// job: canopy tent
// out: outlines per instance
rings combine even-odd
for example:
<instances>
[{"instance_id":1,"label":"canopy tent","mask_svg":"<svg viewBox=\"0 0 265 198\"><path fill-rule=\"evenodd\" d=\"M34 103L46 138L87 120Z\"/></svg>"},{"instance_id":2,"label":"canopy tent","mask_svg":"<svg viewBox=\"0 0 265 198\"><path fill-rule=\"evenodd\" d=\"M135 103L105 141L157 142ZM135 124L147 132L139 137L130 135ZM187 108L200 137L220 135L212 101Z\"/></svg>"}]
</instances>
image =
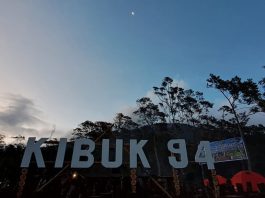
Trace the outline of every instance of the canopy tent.
<instances>
[{"instance_id":1,"label":"canopy tent","mask_svg":"<svg viewBox=\"0 0 265 198\"><path fill-rule=\"evenodd\" d=\"M243 188L243 191L246 192L248 191L248 187L251 183L253 193L254 192L258 192L259 191L258 184L265 184L265 178L261 175L258 173L251 171L240 171L232 177L231 181L234 186L238 185L236 184L241 184Z\"/></svg>"}]
</instances>

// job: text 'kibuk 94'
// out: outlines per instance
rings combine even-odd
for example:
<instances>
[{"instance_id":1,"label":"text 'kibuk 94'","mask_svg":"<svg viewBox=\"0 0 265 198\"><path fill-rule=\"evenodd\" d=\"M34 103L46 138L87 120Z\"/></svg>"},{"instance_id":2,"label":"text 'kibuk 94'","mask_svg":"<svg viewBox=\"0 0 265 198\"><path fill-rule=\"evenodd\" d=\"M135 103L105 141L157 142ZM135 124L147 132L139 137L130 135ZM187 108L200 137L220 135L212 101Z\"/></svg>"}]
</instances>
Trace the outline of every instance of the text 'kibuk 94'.
<instances>
[{"instance_id":1,"label":"text 'kibuk 94'","mask_svg":"<svg viewBox=\"0 0 265 198\"><path fill-rule=\"evenodd\" d=\"M96 145L94 141L90 139L86 138L75 139L73 150L71 162L71 168L87 168L91 167L94 163L94 159L93 152L95 149ZM183 139L170 139L167 144L167 148L171 155L167 157L169 164L174 168L183 168L187 167L188 163L188 158L186 145L186 141ZM123 162L123 155L124 147L123 139L115 139L115 160L110 160L110 139L103 139L101 145L101 163L103 167L108 168L117 168L121 166ZM29 137L28 140L21 163L21 167L29 167L32 155L35 155L36 163L39 168L45 168L45 164L41 149L41 145L49 138L42 138L36 142L36 137ZM139 165L138 160L141 162L144 168L151 168L147 157L143 149L146 144L148 144L148 140L143 140L129 139L129 147L128 151L129 155L129 168L135 168ZM207 164L208 169L214 169L214 160L211 152L210 145L209 141L200 141L195 156L195 162ZM58 147L54 165L55 168L61 168L63 167L67 144L67 138L61 138ZM87 160L81 160L80 157L85 157Z\"/></svg>"}]
</instances>

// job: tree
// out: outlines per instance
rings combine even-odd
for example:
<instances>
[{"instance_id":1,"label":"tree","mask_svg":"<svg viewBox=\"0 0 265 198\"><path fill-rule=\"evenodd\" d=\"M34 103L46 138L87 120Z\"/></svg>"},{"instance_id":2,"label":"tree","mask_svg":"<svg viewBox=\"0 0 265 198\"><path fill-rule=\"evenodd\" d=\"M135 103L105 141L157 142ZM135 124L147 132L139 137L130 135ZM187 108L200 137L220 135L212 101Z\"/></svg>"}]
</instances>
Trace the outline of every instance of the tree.
<instances>
[{"instance_id":1,"label":"tree","mask_svg":"<svg viewBox=\"0 0 265 198\"><path fill-rule=\"evenodd\" d=\"M202 92L194 91L191 89L186 90L174 84L173 79L169 78L170 77L165 77L160 87L153 87L155 95L159 98L160 102L159 104L165 115L170 123L177 123L177 122L190 124L194 126L199 125L197 124L202 124L202 120L206 120L209 109L213 107L213 104L208 101L204 99Z\"/></svg>"},{"instance_id":2,"label":"tree","mask_svg":"<svg viewBox=\"0 0 265 198\"><path fill-rule=\"evenodd\" d=\"M261 124L257 124L259 125L254 125L246 126L246 129L251 136L252 134L252 136L257 134L261 135L259 134L265 134L265 126Z\"/></svg>"},{"instance_id":3,"label":"tree","mask_svg":"<svg viewBox=\"0 0 265 198\"><path fill-rule=\"evenodd\" d=\"M263 78L261 78L263 79L259 81L259 85L261 85L262 89L260 96L260 97L257 101L257 105L259 106L260 110L260 111L265 113L265 77ZM265 69L265 66L262 67Z\"/></svg>"},{"instance_id":4,"label":"tree","mask_svg":"<svg viewBox=\"0 0 265 198\"><path fill-rule=\"evenodd\" d=\"M153 87L154 93L158 98L159 98L160 102L159 104L165 114L165 115L170 123L176 123L180 120L177 120L178 115L180 115L182 111L182 109L181 104L184 97L184 89L175 85L174 85L173 81L174 80L169 77L165 77L162 82L161 86L159 87Z\"/></svg>"},{"instance_id":5,"label":"tree","mask_svg":"<svg viewBox=\"0 0 265 198\"><path fill-rule=\"evenodd\" d=\"M144 98L141 98L136 101L138 109L136 111L132 112L140 118L140 122L144 125L152 126L153 125L156 123L163 122L165 122L165 113L161 112L159 109L158 105L153 104L151 99L147 97L142 97Z\"/></svg>"},{"instance_id":6,"label":"tree","mask_svg":"<svg viewBox=\"0 0 265 198\"><path fill-rule=\"evenodd\" d=\"M114 119L114 129L118 131L119 132L120 132L124 129L133 129L138 127L138 124L133 121L131 117L124 115L121 113L117 113L116 117Z\"/></svg>"},{"instance_id":7,"label":"tree","mask_svg":"<svg viewBox=\"0 0 265 198\"><path fill-rule=\"evenodd\" d=\"M243 137L242 125L243 127L248 123L250 116L260 111L255 102L260 98L260 95L257 84L250 79L243 81L237 75L230 80L224 80L219 77L221 76L217 76L210 73L210 77L207 81L207 87L214 88L221 92L224 97L228 103L228 105L223 105L219 110L223 111L225 117L228 117L231 122L237 125L238 130Z\"/></svg>"},{"instance_id":8,"label":"tree","mask_svg":"<svg viewBox=\"0 0 265 198\"><path fill-rule=\"evenodd\" d=\"M152 137L153 139L153 148L156 160L156 164L158 169L158 175L162 174L161 173L160 164L158 156L158 153L156 145L157 145L156 134L154 130L154 124L157 123L161 122L165 122L165 113L161 112L159 109L158 105L153 104L152 100L150 98L146 97L142 97L136 101L138 109L136 111L132 112L140 118L139 122L141 123L141 124L149 126L150 128L154 132Z\"/></svg>"},{"instance_id":9,"label":"tree","mask_svg":"<svg viewBox=\"0 0 265 198\"><path fill-rule=\"evenodd\" d=\"M202 92L195 92L191 89L187 89L189 90L184 90L184 97L182 101L182 112L183 116L182 120L191 125L195 126L201 124L203 124L203 121L206 121L208 117L209 109L213 107L213 103L211 103L208 101L204 99L203 94Z\"/></svg>"},{"instance_id":10,"label":"tree","mask_svg":"<svg viewBox=\"0 0 265 198\"><path fill-rule=\"evenodd\" d=\"M16 140L14 141L16 142L15 145L19 147L24 147L23 141L25 140L25 136L19 135L11 137Z\"/></svg>"},{"instance_id":11,"label":"tree","mask_svg":"<svg viewBox=\"0 0 265 198\"><path fill-rule=\"evenodd\" d=\"M248 122L250 116L258 112L259 110L258 106L256 105L256 101L260 98L260 94L258 89L258 85L250 79L243 81L237 75L230 80L224 80L214 74L210 74L210 78L207 81L207 87L214 88L221 92L224 97L228 103L228 105L224 105L219 109L231 117L227 117L231 123L236 124L238 131L244 142L245 142L244 133L242 129ZM251 168L250 161L248 161L248 166L250 170Z\"/></svg>"},{"instance_id":12,"label":"tree","mask_svg":"<svg viewBox=\"0 0 265 198\"><path fill-rule=\"evenodd\" d=\"M110 132L113 126L113 124L107 122L99 121L93 122L88 120L80 124L79 125L78 127L74 129L72 135L73 135L73 139L80 138L89 138L96 139L105 132L107 136L108 134L106 133Z\"/></svg>"}]
</instances>

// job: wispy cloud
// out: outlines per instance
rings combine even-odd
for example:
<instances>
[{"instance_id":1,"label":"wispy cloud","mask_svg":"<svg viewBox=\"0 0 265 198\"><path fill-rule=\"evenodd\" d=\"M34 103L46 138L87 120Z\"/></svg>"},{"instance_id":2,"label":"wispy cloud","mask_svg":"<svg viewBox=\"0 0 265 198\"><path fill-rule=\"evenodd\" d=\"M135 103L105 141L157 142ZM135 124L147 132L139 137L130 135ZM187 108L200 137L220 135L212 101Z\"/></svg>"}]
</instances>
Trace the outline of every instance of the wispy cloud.
<instances>
[{"instance_id":1,"label":"wispy cloud","mask_svg":"<svg viewBox=\"0 0 265 198\"><path fill-rule=\"evenodd\" d=\"M4 110L0 111L0 124L6 126L11 126L15 127L18 126L22 126L36 124L43 124L44 122L38 117L41 112L35 106L34 102L31 100L22 96L18 95L9 95L5 97L9 102L8 106Z\"/></svg>"},{"instance_id":2,"label":"wispy cloud","mask_svg":"<svg viewBox=\"0 0 265 198\"><path fill-rule=\"evenodd\" d=\"M34 136L38 137L43 136L47 136L51 128L51 124L47 122L42 119L42 113L37 107L32 99L27 98L20 95L9 94L1 97L0 118L0 133L5 135L9 138L13 136L22 135L27 137L30 136Z\"/></svg>"},{"instance_id":3,"label":"wispy cloud","mask_svg":"<svg viewBox=\"0 0 265 198\"><path fill-rule=\"evenodd\" d=\"M136 118L134 114L132 113L137 110L136 104L135 106L131 106L127 105L129 106L125 106L121 108L120 112L127 116L129 116L135 121Z\"/></svg>"}]
</instances>

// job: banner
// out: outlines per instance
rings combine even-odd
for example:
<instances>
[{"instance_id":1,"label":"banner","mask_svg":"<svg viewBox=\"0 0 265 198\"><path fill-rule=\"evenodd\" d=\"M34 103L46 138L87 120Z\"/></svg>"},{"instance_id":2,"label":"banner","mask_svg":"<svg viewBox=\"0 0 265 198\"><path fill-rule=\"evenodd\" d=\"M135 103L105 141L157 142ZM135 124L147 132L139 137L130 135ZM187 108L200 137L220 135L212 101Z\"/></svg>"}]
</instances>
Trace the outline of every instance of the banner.
<instances>
[{"instance_id":1,"label":"banner","mask_svg":"<svg viewBox=\"0 0 265 198\"><path fill-rule=\"evenodd\" d=\"M226 139L224 140L211 142L210 144L212 155L214 159L215 163L228 161L243 160L247 159L247 157L244 143L241 137L238 137L234 138Z\"/></svg>"}]
</instances>

